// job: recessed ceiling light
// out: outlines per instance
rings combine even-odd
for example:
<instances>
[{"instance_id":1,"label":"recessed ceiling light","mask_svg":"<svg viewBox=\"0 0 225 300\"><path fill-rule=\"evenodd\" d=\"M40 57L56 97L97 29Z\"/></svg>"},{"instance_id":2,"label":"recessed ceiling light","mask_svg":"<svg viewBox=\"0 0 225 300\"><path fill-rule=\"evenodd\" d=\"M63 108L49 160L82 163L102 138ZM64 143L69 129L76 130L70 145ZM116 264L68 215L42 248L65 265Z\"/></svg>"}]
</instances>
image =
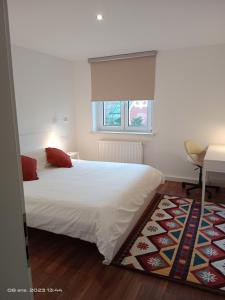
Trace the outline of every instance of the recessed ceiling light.
<instances>
[{"instance_id":1,"label":"recessed ceiling light","mask_svg":"<svg viewBox=\"0 0 225 300\"><path fill-rule=\"evenodd\" d=\"M98 21L102 21L103 19L103 15L101 14L97 14L96 18L97 18Z\"/></svg>"}]
</instances>

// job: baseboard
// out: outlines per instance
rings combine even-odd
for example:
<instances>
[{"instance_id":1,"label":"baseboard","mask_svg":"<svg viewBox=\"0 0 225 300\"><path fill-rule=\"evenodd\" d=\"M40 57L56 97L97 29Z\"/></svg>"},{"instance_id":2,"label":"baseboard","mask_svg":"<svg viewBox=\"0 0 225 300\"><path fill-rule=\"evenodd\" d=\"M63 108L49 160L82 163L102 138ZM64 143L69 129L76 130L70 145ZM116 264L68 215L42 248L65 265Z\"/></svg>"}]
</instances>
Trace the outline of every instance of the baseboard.
<instances>
[{"instance_id":1,"label":"baseboard","mask_svg":"<svg viewBox=\"0 0 225 300\"><path fill-rule=\"evenodd\" d=\"M166 180L171 181L180 182L184 182L197 183L197 179L189 177L178 177L169 175L168 177L166 174L165 178Z\"/></svg>"},{"instance_id":2,"label":"baseboard","mask_svg":"<svg viewBox=\"0 0 225 300\"><path fill-rule=\"evenodd\" d=\"M197 179L192 177L180 177L168 175L169 176L165 175L165 179L169 181L182 182L184 182L197 183ZM221 187L225 187L225 181L223 179L219 178L214 178L210 180L210 177L209 180L207 182L208 185L215 185Z\"/></svg>"}]
</instances>

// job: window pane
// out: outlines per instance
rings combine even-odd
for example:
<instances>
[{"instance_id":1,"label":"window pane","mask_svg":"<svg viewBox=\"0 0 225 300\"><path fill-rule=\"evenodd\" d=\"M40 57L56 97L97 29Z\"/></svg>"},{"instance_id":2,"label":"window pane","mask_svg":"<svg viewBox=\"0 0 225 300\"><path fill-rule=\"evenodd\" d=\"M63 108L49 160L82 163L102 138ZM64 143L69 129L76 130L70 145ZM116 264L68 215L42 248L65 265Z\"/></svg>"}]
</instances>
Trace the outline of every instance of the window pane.
<instances>
[{"instance_id":1,"label":"window pane","mask_svg":"<svg viewBox=\"0 0 225 300\"><path fill-rule=\"evenodd\" d=\"M148 119L148 103L150 103L146 100L141 100L139 101L129 101L128 106L128 115L129 113L128 120L128 126L133 127L147 127Z\"/></svg>"},{"instance_id":2,"label":"window pane","mask_svg":"<svg viewBox=\"0 0 225 300\"><path fill-rule=\"evenodd\" d=\"M104 126L121 126L121 102L119 101L107 101L103 103L103 118Z\"/></svg>"}]
</instances>

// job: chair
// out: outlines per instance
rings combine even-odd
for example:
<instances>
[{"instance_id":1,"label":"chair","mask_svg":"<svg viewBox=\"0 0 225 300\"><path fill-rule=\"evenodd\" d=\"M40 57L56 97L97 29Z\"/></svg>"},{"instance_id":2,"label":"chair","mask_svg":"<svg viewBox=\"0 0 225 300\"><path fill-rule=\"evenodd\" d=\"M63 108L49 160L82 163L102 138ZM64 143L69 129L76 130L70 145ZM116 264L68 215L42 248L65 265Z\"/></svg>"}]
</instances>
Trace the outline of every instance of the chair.
<instances>
[{"instance_id":1,"label":"chair","mask_svg":"<svg viewBox=\"0 0 225 300\"><path fill-rule=\"evenodd\" d=\"M203 163L206 152L207 149L204 148L200 145L192 140L188 140L184 142L184 146L186 151L187 157L190 162L196 166L195 170L199 170L199 174L198 183L194 183L182 182L182 187L186 189L187 195L190 195L190 191L197 189L201 189L202 187L202 173ZM219 192L219 187L215 186L210 186L206 185L206 191L208 194L208 198L211 199L212 197L212 193L209 189L215 189L217 193L218 190ZM187 188L185 187L190 186Z\"/></svg>"}]
</instances>

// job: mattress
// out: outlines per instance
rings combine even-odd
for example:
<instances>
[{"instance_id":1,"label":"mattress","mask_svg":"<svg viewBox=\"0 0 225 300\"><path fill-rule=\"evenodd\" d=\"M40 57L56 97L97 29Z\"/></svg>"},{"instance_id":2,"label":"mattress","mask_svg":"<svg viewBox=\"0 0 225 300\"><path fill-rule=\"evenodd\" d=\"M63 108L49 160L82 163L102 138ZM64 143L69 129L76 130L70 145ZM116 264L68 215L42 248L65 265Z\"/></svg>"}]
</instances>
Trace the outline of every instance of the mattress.
<instances>
[{"instance_id":1,"label":"mattress","mask_svg":"<svg viewBox=\"0 0 225 300\"><path fill-rule=\"evenodd\" d=\"M24 183L25 206L28 226L85 240L96 244L100 252L105 258L104 262L108 264L112 259L118 246L122 243L137 217L146 205L149 194L154 195L155 190L163 181L163 176L159 171L147 165L90 161L78 160L73 160L73 168L62 168L46 167L38 171L39 180Z\"/></svg>"}]
</instances>

